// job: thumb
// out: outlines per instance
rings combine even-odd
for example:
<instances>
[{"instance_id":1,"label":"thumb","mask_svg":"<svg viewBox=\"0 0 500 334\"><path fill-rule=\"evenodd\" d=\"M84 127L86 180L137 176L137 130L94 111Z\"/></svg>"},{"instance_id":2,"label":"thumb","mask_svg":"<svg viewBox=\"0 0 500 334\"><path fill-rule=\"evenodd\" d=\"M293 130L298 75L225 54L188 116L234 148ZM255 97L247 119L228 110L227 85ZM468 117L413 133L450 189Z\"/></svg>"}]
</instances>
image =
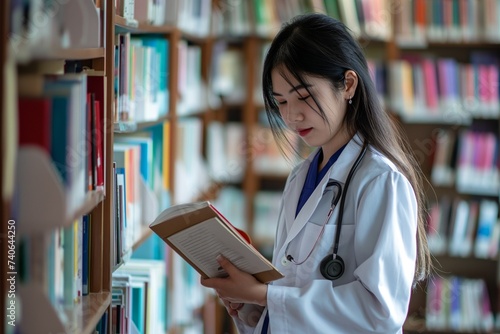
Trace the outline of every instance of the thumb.
<instances>
[{"instance_id":1,"label":"thumb","mask_svg":"<svg viewBox=\"0 0 500 334\"><path fill-rule=\"evenodd\" d=\"M233 265L229 260L222 255L218 255L216 259L219 264L226 272L229 276L233 276L234 274L238 272L238 268Z\"/></svg>"}]
</instances>

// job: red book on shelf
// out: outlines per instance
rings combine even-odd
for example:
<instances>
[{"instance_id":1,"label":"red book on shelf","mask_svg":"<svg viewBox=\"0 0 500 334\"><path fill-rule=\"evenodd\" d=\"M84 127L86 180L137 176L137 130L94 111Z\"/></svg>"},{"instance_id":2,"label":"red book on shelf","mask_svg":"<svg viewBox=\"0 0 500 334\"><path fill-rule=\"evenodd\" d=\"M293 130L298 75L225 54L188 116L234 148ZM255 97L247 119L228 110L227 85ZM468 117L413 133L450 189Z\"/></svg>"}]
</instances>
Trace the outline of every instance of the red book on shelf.
<instances>
[{"instance_id":1,"label":"red book on shelf","mask_svg":"<svg viewBox=\"0 0 500 334\"><path fill-rule=\"evenodd\" d=\"M95 139L97 171L97 186L104 186L104 156L103 158L104 147L103 142L104 144L103 135L104 137L103 128L103 117L102 113L101 102L96 100L95 102L96 122L95 135L96 133Z\"/></svg>"},{"instance_id":2,"label":"red book on shelf","mask_svg":"<svg viewBox=\"0 0 500 334\"><path fill-rule=\"evenodd\" d=\"M18 101L19 119L19 145L35 145L44 149L45 151L50 152L51 142L51 100L48 98L24 98L20 97Z\"/></svg>"}]
</instances>

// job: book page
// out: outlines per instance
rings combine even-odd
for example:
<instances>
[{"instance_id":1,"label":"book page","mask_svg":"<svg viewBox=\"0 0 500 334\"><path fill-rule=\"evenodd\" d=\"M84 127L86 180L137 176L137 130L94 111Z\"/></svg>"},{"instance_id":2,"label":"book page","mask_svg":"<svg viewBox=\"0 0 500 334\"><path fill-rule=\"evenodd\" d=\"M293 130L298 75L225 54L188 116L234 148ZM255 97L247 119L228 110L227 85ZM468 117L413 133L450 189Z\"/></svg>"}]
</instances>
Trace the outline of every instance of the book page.
<instances>
[{"instance_id":1,"label":"book page","mask_svg":"<svg viewBox=\"0 0 500 334\"><path fill-rule=\"evenodd\" d=\"M175 234L168 238L180 251L209 277L222 277L227 276L227 273L219 267L216 257L221 254L241 270L250 274L254 274L273 269L270 265L266 264L256 251L235 237L233 233L216 218L212 218L204 222L188 228Z\"/></svg>"},{"instance_id":2,"label":"book page","mask_svg":"<svg viewBox=\"0 0 500 334\"><path fill-rule=\"evenodd\" d=\"M204 202L189 203L177 205L168 208L161 213L155 220L151 225L152 226L163 223L163 222L175 217L181 216L191 212L193 212L202 208L209 206L209 202L206 201Z\"/></svg>"}]
</instances>

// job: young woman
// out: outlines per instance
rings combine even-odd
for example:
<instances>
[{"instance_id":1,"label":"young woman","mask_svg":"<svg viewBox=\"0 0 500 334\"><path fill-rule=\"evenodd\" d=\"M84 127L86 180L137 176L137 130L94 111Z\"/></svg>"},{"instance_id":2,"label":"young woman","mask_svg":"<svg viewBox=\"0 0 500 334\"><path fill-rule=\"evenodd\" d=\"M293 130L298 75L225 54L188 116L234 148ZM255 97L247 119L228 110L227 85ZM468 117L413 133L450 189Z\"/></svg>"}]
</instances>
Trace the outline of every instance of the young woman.
<instances>
[{"instance_id":1,"label":"young woman","mask_svg":"<svg viewBox=\"0 0 500 334\"><path fill-rule=\"evenodd\" d=\"M362 50L341 22L322 14L310 14L297 17L283 27L273 42L265 60L263 74L263 91L267 114L276 138L281 144L288 144L286 132L296 133L307 144L318 149L291 171L284 189L274 247L273 263L286 277L266 285L258 282L254 277L239 270L221 256L218 261L228 273L228 277L201 280L204 286L214 288L234 319L240 333L401 333L407 313L412 288L414 284L428 275L430 266L424 223L424 201L422 192L420 170L387 113L381 107Z\"/></svg>"}]
</instances>

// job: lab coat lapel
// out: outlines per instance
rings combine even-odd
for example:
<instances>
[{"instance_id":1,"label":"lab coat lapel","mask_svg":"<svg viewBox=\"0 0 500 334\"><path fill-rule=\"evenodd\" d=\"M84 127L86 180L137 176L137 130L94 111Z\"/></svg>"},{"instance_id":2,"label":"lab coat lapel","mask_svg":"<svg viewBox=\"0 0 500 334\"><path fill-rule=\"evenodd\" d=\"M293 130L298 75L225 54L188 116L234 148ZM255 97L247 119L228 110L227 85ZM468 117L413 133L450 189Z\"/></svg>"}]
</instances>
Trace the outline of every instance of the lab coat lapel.
<instances>
[{"instance_id":1,"label":"lab coat lapel","mask_svg":"<svg viewBox=\"0 0 500 334\"><path fill-rule=\"evenodd\" d=\"M337 160L334 165L330 170L328 179L333 179L338 181L344 185L346 181L348 174L356 159L361 151L363 143L362 139L359 135L355 135L349 142L344 149L342 153Z\"/></svg>"},{"instance_id":2,"label":"lab coat lapel","mask_svg":"<svg viewBox=\"0 0 500 334\"><path fill-rule=\"evenodd\" d=\"M294 179L287 197L284 197L290 199L285 205L286 213L285 217L288 232L286 240L284 244L286 244L296 236L305 225L315 210L321 198L328 179L329 178L324 178L316 188L304 205L297 216L295 216L298 200L304 184L310 164L314 156L318 152L315 150L308 158L308 163L304 163Z\"/></svg>"},{"instance_id":3,"label":"lab coat lapel","mask_svg":"<svg viewBox=\"0 0 500 334\"><path fill-rule=\"evenodd\" d=\"M286 200L284 203L285 218L286 226L286 230L289 231L295 219L295 215L299 199L306 177L308 169L316 151L315 151L304 161L295 174L293 178L290 182L289 186L285 192L284 197Z\"/></svg>"},{"instance_id":4,"label":"lab coat lapel","mask_svg":"<svg viewBox=\"0 0 500 334\"><path fill-rule=\"evenodd\" d=\"M309 163L303 165L292 182L290 189L284 198L290 199L285 204L286 213L285 216L288 233L284 245L288 244L299 233L309 220L316 209L321 199L329 179L334 179L339 181L344 184L350 169L361 149L362 145L362 140L359 135L355 135L349 142L340 156L330 170L320 182L303 207L295 219L294 218L298 201L307 173L311 161L317 151L308 157Z\"/></svg>"}]
</instances>

